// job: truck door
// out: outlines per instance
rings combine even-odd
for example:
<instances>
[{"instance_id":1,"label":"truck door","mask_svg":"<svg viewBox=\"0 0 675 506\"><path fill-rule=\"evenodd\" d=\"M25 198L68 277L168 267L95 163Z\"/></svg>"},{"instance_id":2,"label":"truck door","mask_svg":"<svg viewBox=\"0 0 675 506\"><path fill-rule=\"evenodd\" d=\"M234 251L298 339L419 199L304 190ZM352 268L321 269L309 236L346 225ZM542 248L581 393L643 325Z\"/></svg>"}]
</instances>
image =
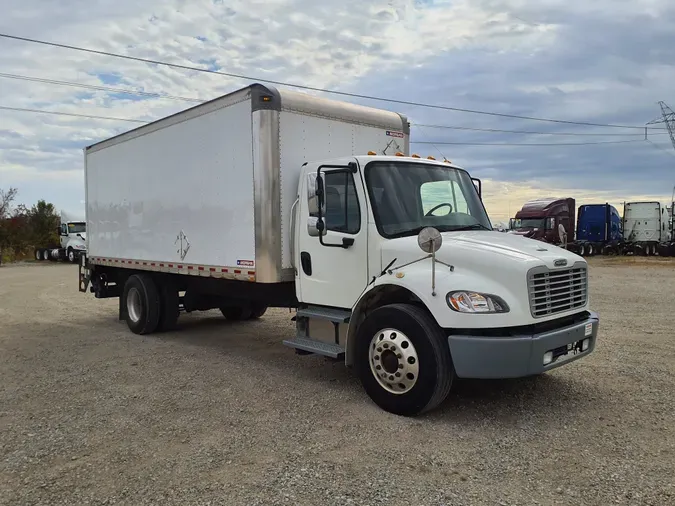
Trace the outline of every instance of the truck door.
<instances>
[{"instance_id":1,"label":"truck door","mask_svg":"<svg viewBox=\"0 0 675 506\"><path fill-rule=\"evenodd\" d=\"M347 166L325 165L315 165L309 169L300 186L296 240L296 290L300 301L307 304L329 306L350 309L366 287L368 279L367 213L365 192L360 174L352 172ZM321 173L323 190L323 206L319 209L319 198L316 194L317 169ZM317 227L320 216L325 229L322 236Z\"/></svg>"}]
</instances>

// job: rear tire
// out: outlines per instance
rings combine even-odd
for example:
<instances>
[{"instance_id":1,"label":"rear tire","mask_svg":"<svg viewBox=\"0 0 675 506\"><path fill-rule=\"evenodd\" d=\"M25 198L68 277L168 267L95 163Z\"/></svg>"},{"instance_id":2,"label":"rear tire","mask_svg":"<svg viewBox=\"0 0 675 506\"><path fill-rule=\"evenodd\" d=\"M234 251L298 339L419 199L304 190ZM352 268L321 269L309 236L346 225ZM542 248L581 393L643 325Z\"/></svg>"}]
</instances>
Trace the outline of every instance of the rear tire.
<instances>
[{"instance_id":1,"label":"rear tire","mask_svg":"<svg viewBox=\"0 0 675 506\"><path fill-rule=\"evenodd\" d=\"M76 263L77 259L77 257L74 250L70 247L69 247L67 251L67 260L71 263Z\"/></svg>"},{"instance_id":2,"label":"rear tire","mask_svg":"<svg viewBox=\"0 0 675 506\"><path fill-rule=\"evenodd\" d=\"M446 336L434 320L424 309L408 304L393 304L378 308L368 315L361 325L357 336L355 365L365 391L379 407L391 413L404 416L415 416L435 408L447 397L455 376L455 372Z\"/></svg>"},{"instance_id":3,"label":"rear tire","mask_svg":"<svg viewBox=\"0 0 675 506\"><path fill-rule=\"evenodd\" d=\"M220 310L224 317L229 320L236 321L246 320L252 317L252 311L251 307L231 306L221 307Z\"/></svg>"},{"instance_id":4,"label":"rear tire","mask_svg":"<svg viewBox=\"0 0 675 506\"><path fill-rule=\"evenodd\" d=\"M268 308L267 306L262 304L257 303L253 303L251 309L251 314L249 318L250 319L258 319L262 317L266 312Z\"/></svg>"},{"instance_id":5,"label":"rear tire","mask_svg":"<svg viewBox=\"0 0 675 506\"><path fill-rule=\"evenodd\" d=\"M143 274L129 276L125 284L123 294L123 306L125 319L129 328L133 333L141 335L152 333L157 329L160 317L161 304L160 295L153 279L149 275Z\"/></svg>"},{"instance_id":6,"label":"rear tire","mask_svg":"<svg viewBox=\"0 0 675 506\"><path fill-rule=\"evenodd\" d=\"M579 250L579 255L583 257L586 253L586 249L585 245L581 244Z\"/></svg>"}]
</instances>

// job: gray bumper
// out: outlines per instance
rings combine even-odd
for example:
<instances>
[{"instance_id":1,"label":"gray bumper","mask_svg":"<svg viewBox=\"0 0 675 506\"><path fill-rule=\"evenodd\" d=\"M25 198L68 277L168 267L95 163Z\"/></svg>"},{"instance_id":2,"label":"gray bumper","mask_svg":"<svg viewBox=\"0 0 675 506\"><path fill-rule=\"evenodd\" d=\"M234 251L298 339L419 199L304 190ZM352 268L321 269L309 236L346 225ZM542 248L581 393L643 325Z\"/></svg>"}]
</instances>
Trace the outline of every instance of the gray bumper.
<instances>
[{"instance_id":1,"label":"gray bumper","mask_svg":"<svg viewBox=\"0 0 675 506\"><path fill-rule=\"evenodd\" d=\"M464 335L450 335L448 340L457 376L461 378L489 379L514 378L540 374L588 355L594 350L599 326L599 316L591 311L590 316L585 320L573 325L538 334L497 337L487 337ZM587 350L574 349L568 352L568 346L586 339L590 339ZM550 351L555 358L549 365L544 365L544 354Z\"/></svg>"}]
</instances>

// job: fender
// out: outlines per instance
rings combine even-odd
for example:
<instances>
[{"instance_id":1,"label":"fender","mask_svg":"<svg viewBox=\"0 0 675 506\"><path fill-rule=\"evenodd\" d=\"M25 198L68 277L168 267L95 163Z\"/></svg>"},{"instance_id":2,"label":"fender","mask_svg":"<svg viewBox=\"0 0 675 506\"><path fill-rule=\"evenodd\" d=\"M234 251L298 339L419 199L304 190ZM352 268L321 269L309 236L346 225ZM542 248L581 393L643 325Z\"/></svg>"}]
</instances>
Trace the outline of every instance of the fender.
<instances>
[{"instance_id":1,"label":"fender","mask_svg":"<svg viewBox=\"0 0 675 506\"><path fill-rule=\"evenodd\" d=\"M529 306L523 306L517 294L526 290L526 286L506 286L478 271L456 268L451 272L449 268L440 263L436 263L435 295L432 294L431 268L429 259L393 271L377 278L362 294L353 306L345 346L345 363L351 366L354 358L353 343L361 323L373 308L392 303L415 303L425 306L440 328L495 328L522 325L524 316L530 319ZM509 313L493 314L467 314L454 312L446 303L446 294L452 290L467 290L496 295L503 299L509 307ZM523 285L527 282L523 278Z\"/></svg>"}]
</instances>

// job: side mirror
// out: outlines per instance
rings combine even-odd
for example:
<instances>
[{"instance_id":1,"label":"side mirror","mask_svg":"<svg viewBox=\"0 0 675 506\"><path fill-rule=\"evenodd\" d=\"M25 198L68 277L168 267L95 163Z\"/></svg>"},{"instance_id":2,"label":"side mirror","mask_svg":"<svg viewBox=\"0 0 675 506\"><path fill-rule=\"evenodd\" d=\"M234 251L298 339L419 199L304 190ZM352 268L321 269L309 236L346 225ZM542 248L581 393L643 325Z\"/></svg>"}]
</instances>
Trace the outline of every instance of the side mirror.
<instances>
[{"instance_id":1,"label":"side mirror","mask_svg":"<svg viewBox=\"0 0 675 506\"><path fill-rule=\"evenodd\" d=\"M325 194L323 178L319 175L317 175L315 181L316 188L315 191L318 201L318 205L320 209L324 209L324 196Z\"/></svg>"},{"instance_id":2,"label":"side mirror","mask_svg":"<svg viewBox=\"0 0 675 506\"><path fill-rule=\"evenodd\" d=\"M325 227L322 221L320 226L319 218L310 216L307 222L307 227L308 235L312 237L318 237L325 234Z\"/></svg>"},{"instance_id":3,"label":"side mirror","mask_svg":"<svg viewBox=\"0 0 675 506\"><path fill-rule=\"evenodd\" d=\"M472 181L480 199L482 200L482 182L480 179L476 178L471 178Z\"/></svg>"}]
</instances>

